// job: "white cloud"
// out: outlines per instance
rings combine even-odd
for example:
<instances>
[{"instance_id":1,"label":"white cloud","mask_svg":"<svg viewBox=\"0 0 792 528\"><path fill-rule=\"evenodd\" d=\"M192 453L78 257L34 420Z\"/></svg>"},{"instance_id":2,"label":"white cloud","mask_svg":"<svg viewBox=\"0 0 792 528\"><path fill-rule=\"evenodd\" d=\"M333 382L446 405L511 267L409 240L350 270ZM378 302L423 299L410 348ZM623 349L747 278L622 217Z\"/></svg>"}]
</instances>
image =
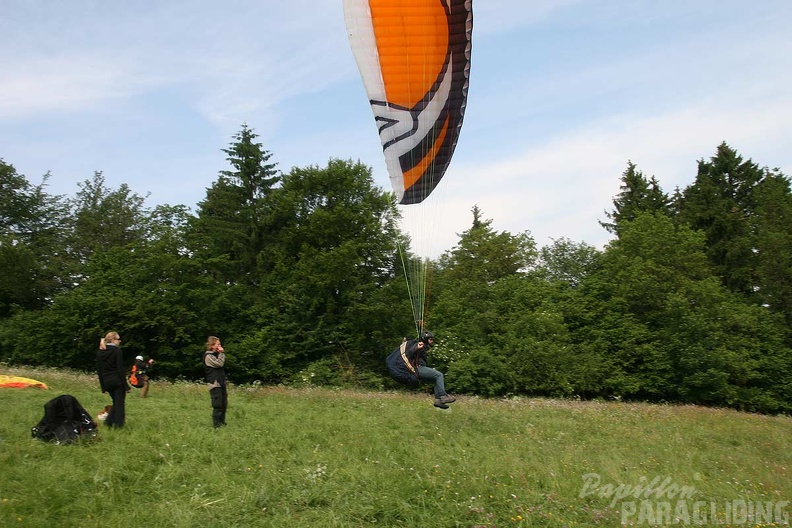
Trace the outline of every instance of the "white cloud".
<instances>
[{"instance_id":1,"label":"white cloud","mask_svg":"<svg viewBox=\"0 0 792 528\"><path fill-rule=\"evenodd\" d=\"M155 84L154 80L143 75L121 59L95 54L64 54L57 56L28 59L21 61L1 60L4 75L0 79L0 118L17 118L55 111L77 111L89 108L104 100L122 98L142 92Z\"/></svg>"},{"instance_id":2,"label":"white cloud","mask_svg":"<svg viewBox=\"0 0 792 528\"><path fill-rule=\"evenodd\" d=\"M0 117L24 117L42 112L82 110L105 100L134 96L163 87L176 87L210 120L222 124L232 120L236 126L248 116L261 109L266 110L295 95L320 89L336 80L340 69L337 51L346 42L340 10L334 18L332 2L303 1L289 3L269 2L254 4L218 4L197 9L195 2L167 2L150 9L115 5L90 14L95 6L89 2L70 3L69 9L55 7L40 24L30 21L41 16L34 6L19 6L15 16L0 26L7 34L0 39L3 49L0 62L3 74L0 78ZM61 18L59 25L52 22L55 17Z\"/></svg>"},{"instance_id":3,"label":"white cloud","mask_svg":"<svg viewBox=\"0 0 792 528\"><path fill-rule=\"evenodd\" d=\"M434 255L452 247L472 222L471 208L477 204L496 229L517 233L529 229L539 245L561 237L601 245L609 236L597 223L611 206L628 159L648 176L655 175L667 193L693 181L697 159L710 157L722 140L759 163L790 170L792 43L786 27L792 5L784 0L747 4L739 0L720 0L604 3L597 0L474 0L474 56L468 109L457 152L445 179L424 208L435 218L416 229L435 234L429 250ZM243 121L251 124L284 170L304 162L323 163L317 154L356 158L374 167L377 181L388 187L374 125L348 46L340 0L247 1L171 0L137 3L97 3L91 0L45 3L10 0L0 20L0 156L33 177L51 168L54 181L83 181L91 170L105 170L109 181L129 182L141 195L152 189L152 201L173 203L174 197L157 195L163 187L180 190L176 198L201 196L225 158L220 151ZM335 105L355 104L341 118ZM361 100L352 104L351 85Z\"/></svg>"},{"instance_id":4,"label":"white cloud","mask_svg":"<svg viewBox=\"0 0 792 528\"><path fill-rule=\"evenodd\" d=\"M772 162L762 160L763 151L781 151L787 143L792 125L792 97L786 100L762 101L736 108L715 100L713 104L693 107L658 116L625 115L604 120L570 132L546 143L529 148L506 160L452 165L437 192L437 200L443 202L441 216L431 216L433 238L431 255L435 256L457 243L457 234L469 228L472 222L471 208L478 204L485 218L493 219L493 228L516 233L530 231L537 243L542 246L562 237L602 246L610 237L598 224L613 207L612 200L619 191L620 178L630 159L647 177L656 176L665 192L672 193L675 186L683 187L692 183L696 174L697 160L714 155L716 147L724 140L744 156L762 164L792 166L792 154ZM419 231L425 227L409 225L411 229Z\"/></svg>"}]
</instances>

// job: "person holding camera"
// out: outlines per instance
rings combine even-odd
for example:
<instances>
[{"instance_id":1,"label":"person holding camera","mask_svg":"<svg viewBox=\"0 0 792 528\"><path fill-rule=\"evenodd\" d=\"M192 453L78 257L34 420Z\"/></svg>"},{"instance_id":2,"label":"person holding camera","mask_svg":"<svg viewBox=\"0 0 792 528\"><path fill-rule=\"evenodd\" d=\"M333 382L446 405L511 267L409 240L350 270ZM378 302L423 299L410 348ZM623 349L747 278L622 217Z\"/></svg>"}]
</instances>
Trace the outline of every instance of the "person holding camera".
<instances>
[{"instance_id":1,"label":"person holding camera","mask_svg":"<svg viewBox=\"0 0 792 528\"><path fill-rule=\"evenodd\" d=\"M226 412L228 403L226 385L226 376L224 367L225 361L225 353L219 338L215 336L209 336L206 345L206 350L203 355L203 362L205 370L205 377L208 385L213 411L212 416L214 428L218 428L226 425Z\"/></svg>"}]
</instances>

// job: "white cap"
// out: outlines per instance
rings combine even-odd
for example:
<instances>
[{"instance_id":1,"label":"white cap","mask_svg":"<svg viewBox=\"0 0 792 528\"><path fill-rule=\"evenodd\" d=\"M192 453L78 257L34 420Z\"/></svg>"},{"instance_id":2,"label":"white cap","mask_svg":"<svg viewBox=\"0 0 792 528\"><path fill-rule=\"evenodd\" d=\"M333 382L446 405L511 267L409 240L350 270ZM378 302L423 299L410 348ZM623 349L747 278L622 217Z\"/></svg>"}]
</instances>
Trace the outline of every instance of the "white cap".
<instances>
[{"instance_id":1,"label":"white cap","mask_svg":"<svg viewBox=\"0 0 792 528\"><path fill-rule=\"evenodd\" d=\"M144 359L143 356L139 355L134 359L139 360L143 361L142 360Z\"/></svg>"}]
</instances>

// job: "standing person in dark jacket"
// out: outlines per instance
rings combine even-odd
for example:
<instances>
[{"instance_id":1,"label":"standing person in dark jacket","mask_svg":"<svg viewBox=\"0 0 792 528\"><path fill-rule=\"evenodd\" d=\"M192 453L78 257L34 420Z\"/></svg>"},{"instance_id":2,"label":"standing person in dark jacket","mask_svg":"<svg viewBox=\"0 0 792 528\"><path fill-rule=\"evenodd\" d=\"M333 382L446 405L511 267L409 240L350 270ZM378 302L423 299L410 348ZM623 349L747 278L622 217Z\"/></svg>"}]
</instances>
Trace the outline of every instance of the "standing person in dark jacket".
<instances>
[{"instance_id":1,"label":"standing person in dark jacket","mask_svg":"<svg viewBox=\"0 0 792 528\"><path fill-rule=\"evenodd\" d=\"M213 411L212 415L214 428L218 428L227 424L225 420L228 401L227 400L226 379L224 366L225 360L225 354L220 339L214 336L210 336L207 341L206 346L206 350L203 355L203 362L205 369L205 375L207 384L208 384Z\"/></svg>"},{"instance_id":2,"label":"standing person in dark jacket","mask_svg":"<svg viewBox=\"0 0 792 528\"><path fill-rule=\"evenodd\" d=\"M112 399L112 409L105 420L105 425L109 427L122 427L125 422L125 403L126 393L132 390L127 383L120 344L121 338L117 332L109 332L100 342L99 349L96 356L97 372L102 392L109 393Z\"/></svg>"}]
</instances>

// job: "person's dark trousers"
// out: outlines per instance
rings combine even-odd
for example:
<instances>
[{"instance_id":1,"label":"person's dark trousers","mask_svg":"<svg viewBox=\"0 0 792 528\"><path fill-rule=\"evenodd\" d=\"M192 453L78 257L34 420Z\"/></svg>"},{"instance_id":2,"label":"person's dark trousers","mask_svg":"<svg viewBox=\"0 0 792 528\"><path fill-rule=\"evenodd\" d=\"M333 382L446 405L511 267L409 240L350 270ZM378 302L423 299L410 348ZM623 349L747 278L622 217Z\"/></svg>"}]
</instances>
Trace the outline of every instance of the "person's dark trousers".
<instances>
[{"instance_id":1,"label":"person's dark trousers","mask_svg":"<svg viewBox=\"0 0 792 528\"><path fill-rule=\"evenodd\" d=\"M227 394L226 387L217 387L210 389L210 394L213 411L212 415L213 421L213 426L216 428L226 425L225 419L227 407Z\"/></svg>"},{"instance_id":2,"label":"person's dark trousers","mask_svg":"<svg viewBox=\"0 0 792 528\"><path fill-rule=\"evenodd\" d=\"M126 392L124 387L118 387L108 391L112 399L112 408L105 421L105 425L111 427L123 427L125 422L125 404Z\"/></svg>"}]
</instances>

